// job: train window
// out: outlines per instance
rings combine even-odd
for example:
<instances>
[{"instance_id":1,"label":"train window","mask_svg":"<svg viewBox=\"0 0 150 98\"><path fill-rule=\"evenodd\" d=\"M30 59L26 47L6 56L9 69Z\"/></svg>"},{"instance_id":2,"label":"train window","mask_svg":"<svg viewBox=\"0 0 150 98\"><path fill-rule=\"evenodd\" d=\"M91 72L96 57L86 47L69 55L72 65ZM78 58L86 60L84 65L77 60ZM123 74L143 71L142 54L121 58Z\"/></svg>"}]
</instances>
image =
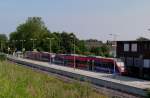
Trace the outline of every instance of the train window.
<instances>
[{"instance_id":1,"label":"train window","mask_svg":"<svg viewBox=\"0 0 150 98\"><path fill-rule=\"evenodd\" d=\"M77 60L76 63L81 64L85 64L85 65L89 62L81 61Z\"/></svg>"},{"instance_id":2,"label":"train window","mask_svg":"<svg viewBox=\"0 0 150 98\"><path fill-rule=\"evenodd\" d=\"M103 66L107 68L109 65L109 63L104 63L105 66Z\"/></svg>"},{"instance_id":3,"label":"train window","mask_svg":"<svg viewBox=\"0 0 150 98\"><path fill-rule=\"evenodd\" d=\"M105 66L104 62L101 67L105 67Z\"/></svg>"},{"instance_id":4,"label":"train window","mask_svg":"<svg viewBox=\"0 0 150 98\"><path fill-rule=\"evenodd\" d=\"M113 69L114 68L114 64L112 62L110 65L109 63L109 68Z\"/></svg>"},{"instance_id":5,"label":"train window","mask_svg":"<svg viewBox=\"0 0 150 98\"><path fill-rule=\"evenodd\" d=\"M102 67L106 68L107 67L107 63L103 63L103 66Z\"/></svg>"},{"instance_id":6,"label":"train window","mask_svg":"<svg viewBox=\"0 0 150 98\"><path fill-rule=\"evenodd\" d=\"M94 65L97 66L101 66L101 63L99 62L94 62Z\"/></svg>"}]
</instances>

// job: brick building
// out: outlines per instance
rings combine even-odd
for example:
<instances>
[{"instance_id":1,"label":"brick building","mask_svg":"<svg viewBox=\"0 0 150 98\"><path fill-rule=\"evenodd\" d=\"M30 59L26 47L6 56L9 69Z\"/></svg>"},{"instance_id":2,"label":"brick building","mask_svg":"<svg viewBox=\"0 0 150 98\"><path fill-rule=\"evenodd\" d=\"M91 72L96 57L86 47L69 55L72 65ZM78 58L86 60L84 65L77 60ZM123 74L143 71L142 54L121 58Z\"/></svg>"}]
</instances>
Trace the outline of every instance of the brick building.
<instances>
[{"instance_id":1,"label":"brick building","mask_svg":"<svg viewBox=\"0 0 150 98\"><path fill-rule=\"evenodd\" d=\"M93 39L88 39L90 40L86 40L85 43L86 47L89 49L93 48L94 47L100 47L104 44L102 43L104 42Z\"/></svg>"},{"instance_id":2,"label":"brick building","mask_svg":"<svg viewBox=\"0 0 150 98\"><path fill-rule=\"evenodd\" d=\"M134 77L139 77L150 78L150 41L117 41L117 47L116 49L117 53L117 57L122 59L123 60L125 64L129 75L136 76Z\"/></svg>"}]
</instances>

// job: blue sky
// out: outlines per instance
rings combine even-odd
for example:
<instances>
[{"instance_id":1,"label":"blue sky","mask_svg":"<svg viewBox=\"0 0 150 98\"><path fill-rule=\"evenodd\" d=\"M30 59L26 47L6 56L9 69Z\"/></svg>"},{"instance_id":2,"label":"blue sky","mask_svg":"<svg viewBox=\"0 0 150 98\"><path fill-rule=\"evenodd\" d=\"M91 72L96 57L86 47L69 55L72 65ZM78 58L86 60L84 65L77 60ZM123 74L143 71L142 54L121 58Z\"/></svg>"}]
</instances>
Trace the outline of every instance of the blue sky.
<instances>
[{"instance_id":1,"label":"blue sky","mask_svg":"<svg viewBox=\"0 0 150 98\"><path fill-rule=\"evenodd\" d=\"M1 0L0 3L0 32L3 33L9 34L11 32L15 31L16 27L27 19L27 17L38 16L42 17L42 18L49 30L54 31L60 31L75 32L76 35L81 39L86 39L93 38L101 40L107 40L113 39L108 35L111 33L116 34L118 35L117 39L120 40L131 40L137 38L138 36L142 36L149 37L150 39L150 31L146 30L150 28L150 0Z\"/></svg>"}]
</instances>

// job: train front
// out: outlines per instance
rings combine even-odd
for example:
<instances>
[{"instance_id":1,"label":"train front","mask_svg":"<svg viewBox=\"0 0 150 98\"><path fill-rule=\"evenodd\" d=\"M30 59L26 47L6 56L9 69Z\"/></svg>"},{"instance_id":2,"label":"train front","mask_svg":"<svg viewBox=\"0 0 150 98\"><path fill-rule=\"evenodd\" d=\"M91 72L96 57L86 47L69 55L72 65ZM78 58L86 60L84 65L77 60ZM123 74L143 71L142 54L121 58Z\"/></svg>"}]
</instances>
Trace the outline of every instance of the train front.
<instances>
[{"instance_id":1,"label":"train front","mask_svg":"<svg viewBox=\"0 0 150 98\"><path fill-rule=\"evenodd\" d=\"M118 69L120 74L122 75L126 75L127 74L127 70L126 70L124 62L120 59L116 58L118 59L115 59L116 65Z\"/></svg>"}]
</instances>

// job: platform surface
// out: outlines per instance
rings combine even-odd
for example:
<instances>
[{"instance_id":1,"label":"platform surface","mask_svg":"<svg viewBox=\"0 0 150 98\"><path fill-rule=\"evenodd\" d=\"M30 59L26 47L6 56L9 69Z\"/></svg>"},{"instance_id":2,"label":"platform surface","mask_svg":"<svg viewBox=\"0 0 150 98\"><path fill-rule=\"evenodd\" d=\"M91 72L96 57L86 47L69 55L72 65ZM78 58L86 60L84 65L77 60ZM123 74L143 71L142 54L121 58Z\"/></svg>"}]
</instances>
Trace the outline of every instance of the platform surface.
<instances>
[{"instance_id":1,"label":"platform surface","mask_svg":"<svg viewBox=\"0 0 150 98\"><path fill-rule=\"evenodd\" d=\"M86 70L75 69L70 67L62 66L54 64L51 64L48 62L37 61L28 59L20 58L16 57L12 57L10 58L16 59L22 61L28 62L33 64L37 64L37 65L49 67L54 69L61 70L73 73L80 74L86 76L95 78L99 79L113 82L125 85L134 87L142 89L146 89L150 88L150 81L139 79L129 77L117 75L110 74L97 72L85 71Z\"/></svg>"}]
</instances>

